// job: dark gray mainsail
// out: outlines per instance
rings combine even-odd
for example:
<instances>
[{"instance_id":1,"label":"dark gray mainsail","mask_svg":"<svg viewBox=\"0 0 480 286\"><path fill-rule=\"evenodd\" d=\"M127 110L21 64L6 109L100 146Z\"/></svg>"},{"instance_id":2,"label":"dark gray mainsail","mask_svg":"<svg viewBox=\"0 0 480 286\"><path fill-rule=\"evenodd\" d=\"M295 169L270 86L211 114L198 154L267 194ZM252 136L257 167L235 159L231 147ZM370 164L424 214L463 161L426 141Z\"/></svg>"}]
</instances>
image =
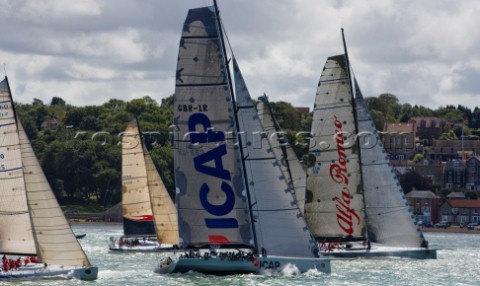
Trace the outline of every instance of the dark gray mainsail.
<instances>
[{"instance_id":1,"label":"dark gray mainsail","mask_svg":"<svg viewBox=\"0 0 480 286\"><path fill-rule=\"evenodd\" d=\"M270 255L297 257L315 257L319 254L316 244L297 205L294 191L280 167L281 163L275 155L257 113L235 58L233 58L233 64L238 121L239 127L242 132L241 140L246 172L246 178L252 203L252 212L254 217L256 236L258 247Z\"/></svg>"},{"instance_id":2,"label":"dark gray mainsail","mask_svg":"<svg viewBox=\"0 0 480 286\"><path fill-rule=\"evenodd\" d=\"M418 247L426 246L426 241L420 229L415 223L414 218L396 175L391 167L390 162L366 105L356 79L354 77L355 95L355 108L357 119L359 133L363 134L359 138L361 157L361 168L363 175L363 187L368 233L370 241L392 246Z\"/></svg>"},{"instance_id":3,"label":"dark gray mainsail","mask_svg":"<svg viewBox=\"0 0 480 286\"><path fill-rule=\"evenodd\" d=\"M241 245L253 247L254 243L247 203L247 194L243 179L243 173L234 117L234 110L224 50L214 6L189 10L184 26L180 42L176 78L174 122L174 157L176 189L176 201L178 212L180 241L183 245L198 247L208 245Z\"/></svg>"}]
</instances>

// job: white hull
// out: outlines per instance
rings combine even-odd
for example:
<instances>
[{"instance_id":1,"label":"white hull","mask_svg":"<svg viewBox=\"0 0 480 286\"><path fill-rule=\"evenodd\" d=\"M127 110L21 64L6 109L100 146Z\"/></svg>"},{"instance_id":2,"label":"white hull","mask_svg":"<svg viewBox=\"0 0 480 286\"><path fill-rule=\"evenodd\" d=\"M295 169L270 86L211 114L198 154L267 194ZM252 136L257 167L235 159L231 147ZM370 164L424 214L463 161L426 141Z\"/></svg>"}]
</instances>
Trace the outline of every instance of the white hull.
<instances>
[{"instance_id":1,"label":"white hull","mask_svg":"<svg viewBox=\"0 0 480 286\"><path fill-rule=\"evenodd\" d=\"M378 258L382 257L424 259L437 259L437 253L435 249L415 248L394 247L378 246L379 247L373 246L371 249L361 248L346 248L334 249L330 251L322 251L321 254L326 257L349 258Z\"/></svg>"},{"instance_id":2,"label":"white hull","mask_svg":"<svg viewBox=\"0 0 480 286\"><path fill-rule=\"evenodd\" d=\"M0 280L26 280L49 279L75 279L88 281L92 281L97 279L98 273L98 267L92 267L94 266L87 267L69 266L49 265L45 268L44 264L32 263L21 267L17 270L3 271L0 272Z\"/></svg>"},{"instance_id":3,"label":"white hull","mask_svg":"<svg viewBox=\"0 0 480 286\"><path fill-rule=\"evenodd\" d=\"M184 273L190 271L200 272L205 274L222 275L245 274L251 273L255 274L272 273L297 274L306 272L310 270L315 270L326 273L331 273L330 259L324 258L310 258L280 257L270 256L265 258L261 257L251 260L234 260L222 259L219 257L213 257L205 258L201 257L187 258L183 257L171 262L170 264L162 264L155 269L155 272L163 274L166 273Z\"/></svg>"}]
</instances>

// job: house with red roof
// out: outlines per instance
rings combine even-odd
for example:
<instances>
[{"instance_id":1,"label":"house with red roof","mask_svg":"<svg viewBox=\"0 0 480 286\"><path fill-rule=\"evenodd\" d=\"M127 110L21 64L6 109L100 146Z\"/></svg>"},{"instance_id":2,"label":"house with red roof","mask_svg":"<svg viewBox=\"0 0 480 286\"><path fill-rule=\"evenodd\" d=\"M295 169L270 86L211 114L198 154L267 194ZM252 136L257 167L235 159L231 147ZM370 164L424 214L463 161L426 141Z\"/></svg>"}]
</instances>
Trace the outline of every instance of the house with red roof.
<instances>
[{"instance_id":1,"label":"house with red roof","mask_svg":"<svg viewBox=\"0 0 480 286\"><path fill-rule=\"evenodd\" d=\"M450 199L452 200L447 200L440 205L440 216L437 221L445 221L449 222L453 224L466 224L474 222L480 223L480 200L458 199Z\"/></svg>"}]
</instances>

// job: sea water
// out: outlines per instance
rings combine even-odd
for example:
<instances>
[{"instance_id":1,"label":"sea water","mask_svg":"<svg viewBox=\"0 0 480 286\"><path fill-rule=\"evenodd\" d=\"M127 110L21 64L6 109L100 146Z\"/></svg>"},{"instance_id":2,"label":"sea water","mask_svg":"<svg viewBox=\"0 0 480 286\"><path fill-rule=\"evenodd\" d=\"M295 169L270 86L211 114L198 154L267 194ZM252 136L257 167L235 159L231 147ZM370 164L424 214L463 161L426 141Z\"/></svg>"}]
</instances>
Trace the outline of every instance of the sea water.
<instances>
[{"instance_id":1,"label":"sea water","mask_svg":"<svg viewBox=\"0 0 480 286\"><path fill-rule=\"evenodd\" d=\"M330 275L316 271L311 271L304 274L296 275L294 270L278 275L238 275L221 277L204 275L196 273L159 275L153 272L154 267L159 261L160 255L153 253L113 253L108 250L108 241L110 236L119 237L122 233L122 226L117 224L74 224L73 229L77 234L86 233L86 237L80 241L92 264L99 267L98 281L90 282L72 280L68 281L44 281L0 282L0 285L137 285L173 285L177 286L198 285L226 286L239 285L290 285L294 286L309 285L440 285L480 285L480 234L463 234L441 233L424 233L431 248L437 249L437 259L433 260L391 259L371 259L331 260L332 271Z\"/></svg>"}]
</instances>

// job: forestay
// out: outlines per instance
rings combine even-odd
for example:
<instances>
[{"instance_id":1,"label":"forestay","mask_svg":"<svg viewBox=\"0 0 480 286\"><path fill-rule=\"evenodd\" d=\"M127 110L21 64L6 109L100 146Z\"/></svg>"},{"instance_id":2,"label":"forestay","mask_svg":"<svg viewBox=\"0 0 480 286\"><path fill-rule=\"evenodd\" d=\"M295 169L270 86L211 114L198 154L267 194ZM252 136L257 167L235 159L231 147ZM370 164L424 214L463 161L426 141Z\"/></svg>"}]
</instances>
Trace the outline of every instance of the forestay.
<instances>
[{"instance_id":1,"label":"forestay","mask_svg":"<svg viewBox=\"0 0 480 286\"><path fill-rule=\"evenodd\" d=\"M307 171L307 184L305 210L305 216L314 236L319 240L332 241L356 238L360 239L365 237L365 225L358 152L355 142L356 130L353 111L351 90L347 73L344 55L329 57L322 72L317 90L313 114L313 118L309 151L311 163Z\"/></svg>"},{"instance_id":2,"label":"forestay","mask_svg":"<svg viewBox=\"0 0 480 286\"><path fill-rule=\"evenodd\" d=\"M175 133L174 146L176 192L180 238L185 246L200 246L208 244L235 245L244 245L253 246L253 237L251 232L245 187L243 181L241 164L237 142L232 100L225 62L224 52L213 6L189 10L184 26L180 43L177 67L174 114Z\"/></svg>"}]
</instances>

